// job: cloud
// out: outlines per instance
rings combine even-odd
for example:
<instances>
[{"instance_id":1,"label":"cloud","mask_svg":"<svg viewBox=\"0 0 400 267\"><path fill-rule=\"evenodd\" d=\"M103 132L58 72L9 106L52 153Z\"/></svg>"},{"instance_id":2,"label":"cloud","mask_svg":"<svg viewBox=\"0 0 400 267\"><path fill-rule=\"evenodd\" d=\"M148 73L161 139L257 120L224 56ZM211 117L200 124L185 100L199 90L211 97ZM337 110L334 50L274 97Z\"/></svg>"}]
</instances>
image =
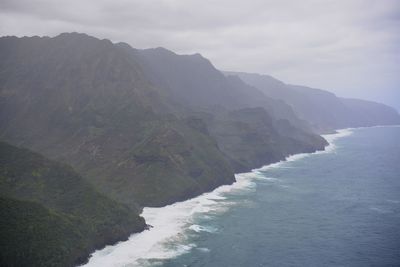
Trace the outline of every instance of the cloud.
<instances>
[{"instance_id":1,"label":"cloud","mask_svg":"<svg viewBox=\"0 0 400 267\"><path fill-rule=\"evenodd\" d=\"M254 0L250 1L222 0L148 0L144 1L132 0L77 0L65 1L43 0L1 0L0 5L0 35L56 35L62 32L78 31L114 41L125 41L138 48L144 48L162 46L179 53L194 53L199 52L209 59L220 69L254 72L271 74L287 82L328 89L344 96L367 98L387 102L400 108L400 65L400 2L396 0L273 0Z\"/></svg>"}]
</instances>

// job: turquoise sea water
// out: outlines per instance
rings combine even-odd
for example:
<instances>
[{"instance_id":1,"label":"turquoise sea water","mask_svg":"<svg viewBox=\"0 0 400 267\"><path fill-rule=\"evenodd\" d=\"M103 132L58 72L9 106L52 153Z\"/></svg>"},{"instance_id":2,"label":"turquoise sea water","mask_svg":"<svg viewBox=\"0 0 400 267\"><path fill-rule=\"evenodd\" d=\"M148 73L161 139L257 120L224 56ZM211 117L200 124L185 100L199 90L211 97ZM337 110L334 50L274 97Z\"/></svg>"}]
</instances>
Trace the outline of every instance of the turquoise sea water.
<instances>
[{"instance_id":1,"label":"turquoise sea water","mask_svg":"<svg viewBox=\"0 0 400 267\"><path fill-rule=\"evenodd\" d=\"M400 127L378 127L358 129L344 132L343 137L334 140L328 152L296 156L287 162L277 164L249 173L238 176L238 183L231 187L224 187L212 193L187 202L183 202L165 208L145 210L144 215L156 227L146 233L133 236L129 241L108 248L95 254L88 265L95 266L249 266L400 266Z\"/></svg>"}]
</instances>

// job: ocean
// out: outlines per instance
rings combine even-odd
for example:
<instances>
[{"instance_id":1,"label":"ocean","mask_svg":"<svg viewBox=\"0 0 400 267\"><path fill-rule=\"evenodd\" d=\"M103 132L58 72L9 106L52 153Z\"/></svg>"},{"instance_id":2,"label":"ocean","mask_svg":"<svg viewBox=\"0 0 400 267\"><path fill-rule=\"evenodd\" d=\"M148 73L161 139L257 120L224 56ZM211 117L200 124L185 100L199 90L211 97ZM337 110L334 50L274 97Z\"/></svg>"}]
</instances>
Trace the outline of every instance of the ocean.
<instances>
[{"instance_id":1,"label":"ocean","mask_svg":"<svg viewBox=\"0 0 400 267\"><path fill-rule=\"evenodd\" d=\"M325 151L291 156L286 161L272 164L250 172L236 175L237 182L229 186L222 186L213 191L193 199L161 208L145 208L143 214L148 224L154 226L150 230L131 236L128 240L95 252L86 266L163 266L167 267L184 266L245 266L400 266L400 127L373 127L341 130L336 134L324 136L331 143Z\"/></svg>"}]
</instances>

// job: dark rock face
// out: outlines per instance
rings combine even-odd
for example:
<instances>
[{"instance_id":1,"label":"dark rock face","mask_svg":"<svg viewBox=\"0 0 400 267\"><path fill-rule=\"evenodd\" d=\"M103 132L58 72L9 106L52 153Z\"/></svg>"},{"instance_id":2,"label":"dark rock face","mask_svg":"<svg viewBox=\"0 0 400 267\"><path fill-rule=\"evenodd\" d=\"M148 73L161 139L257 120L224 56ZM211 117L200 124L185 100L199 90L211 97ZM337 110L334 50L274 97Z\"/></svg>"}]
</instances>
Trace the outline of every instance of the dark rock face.
<instances>
[{"instance_id":1,"label":"dark rock face","mask_svg":"<svg viewBox=\"0 0 400 267\"><path fill-rule=\"evenodd\" d=\"M0 142L0 248L0 266L73 266L86 260L88 254L96 249L125 239L132 233L144 230L145 226L144 219L138 216L135 211L106 197L95 191L93 187L79 175L69 166L49 160L36 153Z\"/></svg>"},{"instance_id":2,"label":"dark rock face","mask_svg":"<svg viewBox=\"0 0 400 267\"><path fill-rule=\"evenodd\" d=\"M298 116L303 119L308 121L312 128L318 132L327 132L341 128L367 126L400 124L400 117L396 110L385 105L369 101L340 98L329 92L323 90L294 85L288 85L267 75L263 75L235 72L226 72L226 75L237 75L245 82L255 87L270 97L283 100L290 105Z\"/></svg>"}]
</instances>

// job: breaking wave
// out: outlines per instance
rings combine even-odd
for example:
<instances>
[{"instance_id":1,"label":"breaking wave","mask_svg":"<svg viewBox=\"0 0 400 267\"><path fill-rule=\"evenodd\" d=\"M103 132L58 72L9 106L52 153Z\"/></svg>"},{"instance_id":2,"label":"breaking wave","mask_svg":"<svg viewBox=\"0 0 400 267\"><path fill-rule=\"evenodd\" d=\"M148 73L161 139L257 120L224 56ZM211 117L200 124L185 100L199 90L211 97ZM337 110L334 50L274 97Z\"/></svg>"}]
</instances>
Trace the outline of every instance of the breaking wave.
<instances>
[{"instance_id":1,"label":"breaking wave","mask_svg":"<svg viewBox=\"0 0 400 267\"><path fill-rule=\"evenodd\" d=\"M324 135L329 144L324 151L292 155L288 157L283 161L271 164L247 173L235 174L236 181L231 185L224 185L217 188L213 191L185 201L159 208L144 208L141 215L145 218L147 224L152 225L150 229L130 236L128 240L112 246L108 246L93 253L85 267L95 267L144 266L155 265L166 259L173 258L188 252L196 247L196 245L187 241L190 234L202 232L214 233L219 230L207 225L203 225L196 222L195 218L205 218L224 213L233 206L238 205L231 197L232 195L245 193L255 189L257 180L267 180L273 182L277 181L278 179L263 176L261 172L271 168L284 167L285 162L295 161L314 154L329 153L333 152L336 148L334 141L339 138L347 136L352 133L352 129L343 129L334 134ZM206 248L196 248L201 250L208 251Z\"/></svg>"}]
</instances>

